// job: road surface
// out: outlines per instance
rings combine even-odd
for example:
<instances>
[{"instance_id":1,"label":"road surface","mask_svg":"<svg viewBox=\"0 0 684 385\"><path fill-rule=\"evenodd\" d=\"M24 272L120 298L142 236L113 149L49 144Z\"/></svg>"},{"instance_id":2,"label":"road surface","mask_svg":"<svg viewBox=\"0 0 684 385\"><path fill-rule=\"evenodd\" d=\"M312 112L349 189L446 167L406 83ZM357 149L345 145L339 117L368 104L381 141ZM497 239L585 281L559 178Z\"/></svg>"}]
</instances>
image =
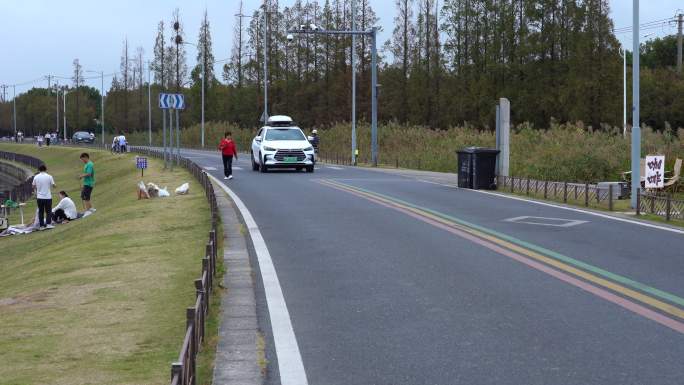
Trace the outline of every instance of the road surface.
<instances>
[{"instance_id":1,"label":"road surface","mask_svg":"<svg viewBox=\"0 0 684 385\"><path fill-rule=\"evenodd\" d=\"M236 163L235 180L223 181L244 202L261 231L277 273L309 384L652 384L684 384L684 234L570 210L455 188L437 174L383 172L350 167L318 165L315 173L274 171L264 174L252 171L246 155ZM267 384L281 384L263 287L259 285L261 327L267 335L269 367ZM183 153L221 179L222 173L219 154L188 150Z\"/></svg>"}]
</instances>

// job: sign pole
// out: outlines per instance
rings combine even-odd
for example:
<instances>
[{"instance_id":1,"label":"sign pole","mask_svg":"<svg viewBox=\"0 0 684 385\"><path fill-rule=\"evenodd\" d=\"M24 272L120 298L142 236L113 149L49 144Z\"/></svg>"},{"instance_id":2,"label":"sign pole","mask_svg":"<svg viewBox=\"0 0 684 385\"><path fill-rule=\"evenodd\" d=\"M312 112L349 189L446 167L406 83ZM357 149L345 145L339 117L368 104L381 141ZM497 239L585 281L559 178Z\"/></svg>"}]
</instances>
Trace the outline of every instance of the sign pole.
<instances>
[{"instance_id":1,"label":"sign pole","mask_svg":"<svg viewBox=\"0 0 684 385\"><path fill-rule=\"evenodd\" d=\"M177 107L175 110L175 115L176 115L175 119L176 127L176 138L177 156L176 160L177 164L177 166L180 166L180 141L179 120L179 111Z\"/></svg>"},{"instance_id":2,"label":"sign pole","mask_svg":"<svg viewBox=\"0 0 684 385\"><path fill-rule=\"evenodd\" d=\"M173 170L173 151L174 147L173 140L173 133L174 129L173 120L173 115L171 109L168 109L169 119L169 163L172 170Z\"/></svg>"},{"instance_id":3,"label":"sign pole","mask_svg":"<svg viewBox=\"0 0 684 385\"><path fill-rule=\"evenodd\" d=\"M639 12L639 0L633 0L633 81L632 132L631 155L631 167L632 171L631 190L631 204L632 208L636 208L637 202L637 196L640 192L641 172L640 167L641 145L640 120L639 111L640 107L639 90L640 68L640 63Z\"/></svg>"},{"instance_id":4,"label":"sign pole","mask_svg":"<svg viewBox=\"0 0 684 385\"><path fill-rule=\"evenodd\" d=\"M162 109L163 131L163 148L164 166L165 170L168 166L167 161L167 140L166 142L167 137L166 130L167 132L166 117L166 109Z\"/></svg>"}]
</instances>

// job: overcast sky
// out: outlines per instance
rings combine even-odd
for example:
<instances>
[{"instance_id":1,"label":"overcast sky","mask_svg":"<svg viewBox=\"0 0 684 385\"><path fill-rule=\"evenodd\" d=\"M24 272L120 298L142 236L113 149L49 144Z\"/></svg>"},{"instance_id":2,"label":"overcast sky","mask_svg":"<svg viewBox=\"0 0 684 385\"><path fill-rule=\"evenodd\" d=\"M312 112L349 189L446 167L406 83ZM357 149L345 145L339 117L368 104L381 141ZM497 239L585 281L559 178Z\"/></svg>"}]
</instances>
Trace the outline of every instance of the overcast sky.
<instances>
[{"instance_id":1,"label":"overcast sky","mask_svg":"<svg viewBox=\"0 0 684 385\"><path fill-rule=\"evenodd\" d=\"M170 20L173 9L179 7L187 41L196 42L200 23L204 9L208 9L215 57L218 61L229 56L232 43L232 32L237 6L237 0L137 0L98 1L90 0L0 0L0 17L2 28L0 52L0 84L21 84L50 74L67 77L71 76L73 59L78 57L84 69L109 72L118 72L123 39L127 37L132 48L143 46L147 59L151 58L158 20ZM683 0L641 0L641 23L673 17L684 5ZM379 41L384 42L391 31L394 14L394 0L369 0L380 19L379 24L385 31ZM610 0L612 17L616 28L632 26L632 0ZM643 32L653 37L676 33L674 24ZM46 80L16 87L17 93L24 92L33 86L47 86ZM245 0L246 13L250 13L260 4L262 0ZM193 65L195 61L195 47L188 46L188 64ZM631 45L631 34L618 34L623 44ZM99 88L101 82L97 80L87 80L88 84ZM295 0L280 0L281 6L290 5ZM221 64L217 64L216 73L220 78ZM107 88L111 79L105 79ZM61 83L70 81L62 78Z\"/></svg>"}]
</instances>

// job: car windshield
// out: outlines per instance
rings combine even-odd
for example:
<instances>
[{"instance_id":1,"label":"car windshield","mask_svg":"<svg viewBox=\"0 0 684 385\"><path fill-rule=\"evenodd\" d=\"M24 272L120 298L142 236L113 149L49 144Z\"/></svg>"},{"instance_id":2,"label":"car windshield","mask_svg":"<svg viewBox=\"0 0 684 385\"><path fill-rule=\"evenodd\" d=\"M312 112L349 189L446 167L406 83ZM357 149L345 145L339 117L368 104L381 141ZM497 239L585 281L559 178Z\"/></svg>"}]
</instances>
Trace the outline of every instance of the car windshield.
<instances>
[{"instance_id":1,"label":"car windshield","mask_svg":"<svg viewBox=\"0 0 684 385\"><path fill-rule=\"evenodd\" d=\"M297 141L306 140L302 132L298 129L268 129L266 133L265 140L270 141Z\"/></svg>"}]
</instances>

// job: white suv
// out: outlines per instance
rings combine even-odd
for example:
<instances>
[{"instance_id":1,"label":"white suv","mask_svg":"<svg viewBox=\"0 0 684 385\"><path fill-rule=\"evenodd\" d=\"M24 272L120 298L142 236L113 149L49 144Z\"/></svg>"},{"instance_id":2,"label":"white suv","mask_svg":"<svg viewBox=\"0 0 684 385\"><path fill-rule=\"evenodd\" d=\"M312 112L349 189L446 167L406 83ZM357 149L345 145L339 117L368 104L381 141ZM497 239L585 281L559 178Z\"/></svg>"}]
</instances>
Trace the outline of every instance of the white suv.
<instances>
[{"instance_id":1,"label":"white suv","mask_svg":"<svg viewBox=\"0 0 684 385\"><path fill-rule=\"evenodd\" d=\"M299 127L295 126L291 118L287 116L278 115L269 118L266 125L260 129L252 142L251 150L252 166L253 171L267 172L270 168L293 168L299 170L306 169L307 172L314 172L315 158L314 148Z\"/></svg>"}]
</instances>

